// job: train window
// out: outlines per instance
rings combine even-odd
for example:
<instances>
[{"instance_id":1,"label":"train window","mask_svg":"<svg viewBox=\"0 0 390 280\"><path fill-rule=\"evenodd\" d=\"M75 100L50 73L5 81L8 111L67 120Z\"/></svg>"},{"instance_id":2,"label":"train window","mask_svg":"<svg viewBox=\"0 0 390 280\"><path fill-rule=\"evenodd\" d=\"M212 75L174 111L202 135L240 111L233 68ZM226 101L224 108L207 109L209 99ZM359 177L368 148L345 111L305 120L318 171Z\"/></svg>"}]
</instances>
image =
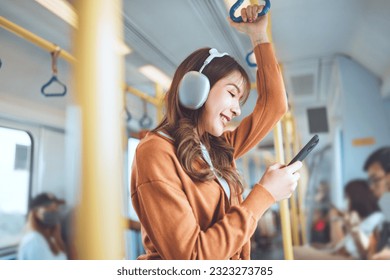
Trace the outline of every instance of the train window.
<instances>
[{"instance_id":1,"label":"train window","mask_svg":"<svg viewBox=\"0 0 390 280\"><path fill-rule=\"evenodd\" d=\"M17 245L22 235L25 219L28 209L28 201L30 185L30 177L32 150L32 139L26 131L0 127L0 217L0 251Z\"/></svg>"}]
</instances>

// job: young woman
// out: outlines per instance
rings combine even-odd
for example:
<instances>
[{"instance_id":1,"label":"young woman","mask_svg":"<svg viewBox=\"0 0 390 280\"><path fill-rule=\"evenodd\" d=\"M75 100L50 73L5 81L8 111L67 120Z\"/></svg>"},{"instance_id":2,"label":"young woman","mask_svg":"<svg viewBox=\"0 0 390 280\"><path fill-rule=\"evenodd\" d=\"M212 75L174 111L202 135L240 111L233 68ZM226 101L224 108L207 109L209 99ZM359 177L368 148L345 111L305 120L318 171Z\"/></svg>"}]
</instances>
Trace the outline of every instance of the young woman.
<instances>
[{"instance_id":1,"label":"young woman","mask_svg":"<svg viewBox=\"0 0 390 280\"><path fill-rule=\"evenodd\" d=\"M248 35L252 42L258 66L257 81L258 98L252 114L245 118L234 131L227 131L226 127L230 121L241 113L240 105L247 100L250 90L250 81L244 69L231 57L206 47L195 51L180 64L173 78L172 84L166 95L166 114L161 123L140 142L134 158L131 182L131 193L133 204L142 225L143 242L146 253L138 259L250 259L250 239L262 214L275 202L289 197L296 187L299 176L298 170L302 165L301 161L287 167L277 163L269 167L244 201L241 196L243 185L237 170L234 161L259 143L268 133L287 110L286 95L280 71L266 33L267 16L256 17L263 7L256 5L251 5L241 11L244 23L231 23L232 26ZM205 103L198 108L188 108L186 102L189 92L183 92L184 75L192 71L202 72L210 82L210 90Z\"/></svg>"},{"instance_id":2,"label":"young woman","mask_svg":"<svg viewBox=\"0 0 390 280\"><path fill-rule=\"evenodd\" d=\"M36 196L32 201L30 205L30 210L28 214L27 227L27 231L20 243L18 250L18 259L25 260L66 260L67 257L64 243L61 236L60 219L60 215L58 209L60 204L64 204L64 201L57 199L54 195L47 193L43 193Z\"/></svg>"}]
</instances>

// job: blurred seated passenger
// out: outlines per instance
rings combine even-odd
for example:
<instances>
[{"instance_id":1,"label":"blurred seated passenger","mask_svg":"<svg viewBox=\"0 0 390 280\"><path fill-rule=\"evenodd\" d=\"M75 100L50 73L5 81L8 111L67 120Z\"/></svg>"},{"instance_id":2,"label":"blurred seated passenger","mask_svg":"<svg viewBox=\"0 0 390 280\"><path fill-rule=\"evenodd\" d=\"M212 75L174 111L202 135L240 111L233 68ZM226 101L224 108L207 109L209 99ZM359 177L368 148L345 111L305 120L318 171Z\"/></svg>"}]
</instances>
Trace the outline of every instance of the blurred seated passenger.
<instances>
[{"instance_id":1,"label":"blurred seated passenger","mask_svg":"<svg viewBox=\"0 0 390 280\"><path fill-rule=\"evenodd\" d=\"M390 191L390 146L380 148L372 153L367 159L365 163L363 168L367 173L369 178L368 181L371 189L375 196L380 199L383 194Z\"/></svg>"},{"instance_id":2,"label":"blurred seated passenger","mask_svg":"<svg viewBox=\"0 0 390 280\"><path fill-rule=\"evenodd\" d=\"M380 211L377 201L374 195L370 190L368 183L364 180L357 179L349 182L345 188L345 195L348 201L348 211L344 213L334 207L330 210L329 215L331 223L330 227L331 241L324 249L318 249L308 246L294 247L294 255L296 259L362 259L366 258L368 251L370 235L374 232L374 229L384 221L384 215Z\"/></svg>"},{"instance_id":3,"label":"blurred seated passenger","mask_svg":"<svg viewBox=\"0 0 390 280\"><path fill-rule=\"evenodd\" d=\"M329 211L331 207L330 195L329 186L326 181L321 181L317 188L314 199L313 221L311 227L310 241L314 246L319 247L323 247L323 245L330 242L330 229L329 220L328 215L329 217Z\"/></svg>"},{"instance_id":4,"label":"blurred seated passenger","mask_svg":"<svg viewBox=\"0 0 390 280\"><path fill-rule=\"evenodd\" d=\"M330 242L330 229L328 215L328 210L324 209L317 209L319 208L313 210L313 221L311 227L310 241L313 246L316 247L322 247Z\"/></svg>"},{"instance_id":5,"label":"blurred seated passenger","mask_svg":"<svg viewBox=\"0 0 390 280\"><path fill-rule=\"evenodd\" d=\"M372 236L370 240L370 246L368 254L368 259L383 260L390 260L390 192L385 192L381 197L379 201L379 206L385 217L385 221L379 226L377 228Z\"/></svg>"},{"instance_id":6,"label":"blurred seated passenger","mask_svg":"<svg viewBox=\"0 0 390 280\"><path fill-rule=\"evenodd\" d=\"M26 227L26 232L21 241L18 250L18 254L17 258L21 260L66 260L67 257L64 243L61 236L61 232L59 206L64 203L64 201L56 198L53 194L45 193L41 193L34 198L31 202L28 215Z\"/></svg>"},{"instance_id":7,"label":"blurred seated passenger","mask_svg":"<svg viewBox=\"0 0 390 280\"><path fill-rule=\"evenodd\" d=\"M371 237L370 248L368 258L371 259L390 259L390 211L389 207L390 203L389 199L390 185L390 146L385 146L376 150L370 154L365 163L363 168L367 173L369 177L369 182L371 189L379 199L380 208L386 217L386 221L376 229L375 234Z\"/></svg>"}]
</instances>

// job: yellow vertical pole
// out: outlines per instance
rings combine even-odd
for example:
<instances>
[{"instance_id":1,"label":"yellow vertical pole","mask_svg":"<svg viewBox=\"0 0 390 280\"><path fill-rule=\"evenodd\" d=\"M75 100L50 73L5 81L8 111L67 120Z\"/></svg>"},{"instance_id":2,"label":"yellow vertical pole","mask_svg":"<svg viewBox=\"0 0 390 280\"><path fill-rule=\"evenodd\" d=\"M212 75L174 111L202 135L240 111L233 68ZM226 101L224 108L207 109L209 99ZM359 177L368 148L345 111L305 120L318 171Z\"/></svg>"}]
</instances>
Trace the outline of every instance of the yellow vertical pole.
<instances>
[{"instance_id":1,"label":"yellow vertical pole","mask_svg":"<svg viewBox=\"0 0 390 280\"><path fill-rule=\"evenodd\" d=\"M289 212L288 200L285 199L279 202L280 212L281 226L284 252L284 256L286 260L293 260L292 240L291 231L291 226ZM284 156L282 130L282 126L280 120L274 128L274 145L276 154L276 158L277 162L284 163Z\"/></svg>"},{"instance_id":2,"label":"yellow vertical pole","mask_svg":"<svg viewBox=\"0 0 390 280\"><path fill-rule=\"evenodd\" d=\"M290 217L289 212L288 200L287 199L280 201L279 206L280 206L280 210L281 226L283 242L284 256L286 260L292 260L293 258L292 242L291 231ZM283 144L282 125L280 120L276 125L273 132L274 134L274 146L276 154L276 160L281 163L285 163ZM271 14L269 11L268 16L268 21L267 32L269 40L272 44L272 34L271 30L272 30ZM251 4L258 4L258 0L250 0ZM280 65L281 69L283 67Z\"/></svg>"},{"instance_id":3,"label":"yellow vertical pole","mask_svg":"<svg viewBox=\"0 0 390 280\"><path fill-rule=\"evenodd\" d=\"M291 143L292 145L291 124L291 120L292 116L290 110L285 116L282 121L283 125L283 132L285 139L284 143L285 145L286 159L286 163L290 162L292 159L292 150ZM297 210L296 196L294 192L289 199L290 203L290 207L292 232L292 236L293 244L297 246L298 245L300 244L299 231L299 227L297 211Z\"/></svg>"},{"instance_id":4,"label":"yellow vertical pole","mask_svg":"<svg viewBox=\"0 0 390 280\"><path fill-rule=\"evenodd\" d=\"M79 27L75 36L76 65L74 78L76 87L76 101L81 109L81 147L82 153L81 158L82 164L80 197L76 223L76 242L79 259L122 259L124 255L123 236L124 220L121 214L121 195L123 187L123 134L123 89L122 85L123 77L123 62L118 48L119 42L122 38L121 15L122 8L120 0L81 0L76 3L79 16Z\"/></svg>"},{"instance_id":5,"label":"yellow vertical pole","mask_svg":"<svg viewBox=\"0 0 390 280\"><path fill-rule=\"evenodd\" d=\"M301 173L301 178L298 182L297 190L298 210L298 219L301 231L301 238L302 244L307 244L306 227L305 209L304 204L304 200L303 181L305 181L305 175L306 175L303 168L302 169ZM294 118L292 118L293 134L293 148L294 154L298 153L300 149L299 141L297 131L296 122Z\"/></svg>"},{"instance_id":6,"label":"yellow vertical pole","mask_svg":"<svg viewBox=\"0 0 390 280\"><path fill-rule=\"evenodd\" d=\"M156 104L157 118L157 123L158 123L162 120L163 116L163 101L164 95L163 91L162 86L156 83L155 88L155 97L159 102L159 104Z\"/></svg>"}]
</instances>

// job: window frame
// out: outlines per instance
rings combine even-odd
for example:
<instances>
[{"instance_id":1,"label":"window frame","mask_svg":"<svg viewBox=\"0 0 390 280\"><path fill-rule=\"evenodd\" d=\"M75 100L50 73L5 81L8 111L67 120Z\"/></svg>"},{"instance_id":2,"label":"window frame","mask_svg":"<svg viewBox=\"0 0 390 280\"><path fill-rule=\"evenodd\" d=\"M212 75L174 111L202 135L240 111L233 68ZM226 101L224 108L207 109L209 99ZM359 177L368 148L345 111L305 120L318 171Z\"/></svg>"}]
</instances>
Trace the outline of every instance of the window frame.
<instances>
[{"instance_id":1,"label":"window frame","mask_svg":"<svg viewBox=\"0 0 390 280\"><path fill-rule=\"evenodd\" d=\"M36 147L36 141L39 136L39 128L35 125L24 124L17 121L10 120L4 119L0 117L0 127L7 129L21 131L26 133L30 139L31 143L30 156L29 167L27 170L29 171L29 175L27 189L28 187L27 194L27 209L28 209L31 199L33 187L34 173L34 164L36 157L37 150ZM17 250L18 244L16 245L11 245L3 247L0 247L0 260L11 259L16 259ZM25 214L25 218L27 218L28 210Z\"/></svg>"}]
</instances>

